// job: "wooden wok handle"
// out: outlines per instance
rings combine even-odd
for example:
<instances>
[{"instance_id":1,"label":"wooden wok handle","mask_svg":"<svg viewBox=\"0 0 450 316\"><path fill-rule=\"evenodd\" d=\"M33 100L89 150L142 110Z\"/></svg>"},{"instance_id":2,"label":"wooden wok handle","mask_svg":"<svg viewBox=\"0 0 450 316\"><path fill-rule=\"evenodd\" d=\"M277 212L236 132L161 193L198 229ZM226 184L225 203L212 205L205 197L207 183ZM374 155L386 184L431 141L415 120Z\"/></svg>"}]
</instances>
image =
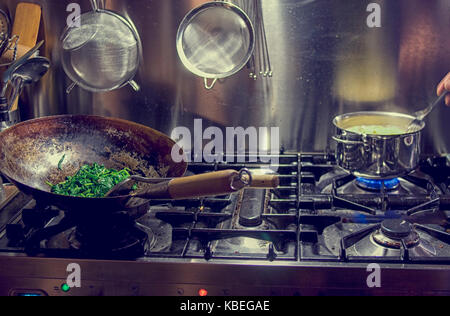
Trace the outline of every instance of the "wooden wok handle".
<instances>
[{"instance_id":1,"label":"wooden wok handle","mask_svg":"<svg viewBox=\"0 0 450 316\"><path fill-rule=\"evenodd\" d=\"M221 195L232 193L240 190L233 187L233 183L239 176L239 172L232 170L225 170L223 171L214 172L198 175L178 178L152 185L143 191L137 192L133 196L146 199L172 199L176 200Z\"/></svg>"},{"instance_id":2,"label":"wooden wok handle","mask_svg":"<svg viewBox=\"0 0 450 316\"><path fill-rule=\"evenodd\" d=\"M171 180L169 184L169 193L172 199L185 199L199 197L214 196L232 193L237 191L237 189L233 188L233 181L239 176L239 172L232 170L224 170L222 171L214 172L198 175L180 178Z\"/></svg>"},{"instance_id":3,"label":"wooden wok handle","mask_svg":"<svg viewBox=\"0 0 450 316\"><path fill-rule=\"evenodd\" d=\"M252 175L252 179L251 183L249 187L255 189L259 188L264 189L277 188L280 184L280 179L278 175Z\"/></svg>"},{"instance_id":4,"label":"wooden wok handle","mask_svg":"<svg viewBox=\"0 0 450 316\"><path fill-rule=\"evenodd\" d=\"M214 172L191 176L172 179L152 185L144 190L133 194L134 196L146 199L172 199L177 200L213 196L228 194L236 192L245 187L246 183L242 182L241 173L235 170L224 170L222 171ZM259 188L264 189L278 187L280 183L278 175L256 175L251 177L252 179L249 187L255 189Z\"/></svg>"}]
</instances>

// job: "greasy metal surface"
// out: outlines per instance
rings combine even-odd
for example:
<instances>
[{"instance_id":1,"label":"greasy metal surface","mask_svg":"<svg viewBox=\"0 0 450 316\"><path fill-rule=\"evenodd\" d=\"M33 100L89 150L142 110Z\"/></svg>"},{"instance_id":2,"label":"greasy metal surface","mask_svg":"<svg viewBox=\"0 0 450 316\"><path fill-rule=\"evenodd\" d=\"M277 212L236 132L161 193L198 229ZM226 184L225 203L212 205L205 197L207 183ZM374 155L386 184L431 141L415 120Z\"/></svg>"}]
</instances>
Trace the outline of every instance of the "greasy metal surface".
<instances>
[{"instance_id":1,"label":"greasy metal surface","mask_svg":"<svg viewBox=\"0 0 450 316\"><path fill-rule=\"evenodd\" d=\"M187 71L178 58L175 42L178 26L188 11L206 1L200 0L106 0L106 7L134 20L143 42L143 61L136 78L142 89L138 94L128 87L111 93L92 94L76 88L68 97L64 92L69 83L62 69L60 52L56 49L59 38L66 25L68 14L66 7L74 0L28 0L43 5L43 20L40 37L46 40L43 54L51 58L53 65L51 72L37 85L28 89L22 100L23 118L65 113L106 115L132 120L169 134L175 126L193 127L193 118L204 118L204 129L209 124L217 126L280 126L281 143L287 150L304 151L321 151L331 144L330 137L333 133L332 119L339 114L367 110L413 113L436 99L435 87L450 69L450 47L448 39L450 1L446 0L346 1L324 0L262 0L269 47L275 75L271 80L252 81L248 77L248 71L244 70L209 91L205 91L202 80ZM449 108L440 107L427 118L428 127L424 132L424 153L450 153L450 135L447 131L450 114ZM380 3L383 27L371 29L365 24L369 13L365 10L370 2ZM14 8L20 0L1 0L0 7L7 9L14 17ZM83 13L90 10L89 0L79 0Z\"/></svg>"},{"instance_id":2,"label":"greasy metal surface","mask_svg":"<svg viewBox=\"0 0 450 316\"><path fill-rule=\"evenodd\" d=\"M0 133L0 171L23 191L34 196L38 200L43 199L47 203L60 206L64 209L117 211L127 200L121 197L104 199L89 199L59 196L51 193L47 181L54 184L62 182L68 176L74 175L82 165L96 163L102 164L109 168L122 169L126 167L130 168L134 174L150 177L178 177L183 175L186 169L186 163L174 163L171 157L171 152L175 143L168 137L150 128L122 120L90 116L56 116L24 122ZM61 170L57 166L65 154Z\"/></svg>"},{"instance_id":3,"label":"greasy metal surface","mask_svg":"<svg viewBox=\"0 0 450 316\"><path fill-rule=\"evenodd\" d=\"M2 184L0 187L0 209L2 209L19 193L18 189L14 186L10 185L6 185ZM2 181L0 178L0 183L2 183Z\"/></svg>"}]
</instances>

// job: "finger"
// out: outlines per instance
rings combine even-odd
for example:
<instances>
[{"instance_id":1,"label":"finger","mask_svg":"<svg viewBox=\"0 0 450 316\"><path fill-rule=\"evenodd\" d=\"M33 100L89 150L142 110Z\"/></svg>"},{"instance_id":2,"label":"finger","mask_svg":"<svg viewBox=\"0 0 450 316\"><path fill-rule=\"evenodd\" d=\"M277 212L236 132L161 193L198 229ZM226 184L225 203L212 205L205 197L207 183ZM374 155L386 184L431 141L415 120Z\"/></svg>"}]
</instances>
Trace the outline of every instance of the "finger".
<instances>
[{"instance_id":1,"label":"finger","mask_svg":"<svg viewBox=\"0 0 450 316\"><path fill-rule=\"evenodd\" d=\"M447 95L445 101L445 102L447 106L450 106L450 95Z\"/></svg>"},{"instance_id":2,"label":"finger","mask_svg":"<svg viewBox=\"0 0 450 316\"><path fill-rule=\"evenodd\" d=\"M439 84L437 89L437 93L439 97L445 90L450 91L450 71Z\"/></svg>"}]
</instances>

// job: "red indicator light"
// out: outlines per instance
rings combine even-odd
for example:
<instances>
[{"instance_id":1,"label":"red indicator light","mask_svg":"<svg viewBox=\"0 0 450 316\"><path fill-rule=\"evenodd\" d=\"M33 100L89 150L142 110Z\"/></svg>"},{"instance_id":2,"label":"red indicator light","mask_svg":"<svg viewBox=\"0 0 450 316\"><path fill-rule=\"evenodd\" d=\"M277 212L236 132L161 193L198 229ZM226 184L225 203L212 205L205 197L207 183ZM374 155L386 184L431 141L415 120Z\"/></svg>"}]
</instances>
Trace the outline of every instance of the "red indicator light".
<instances>
[{"instance_id":1,"label":"red indicator light","mask_svg":"<svg viewBox=\"0 0 450 316\"><path fill-rule=\"evenodd\" d=\"M204 289L200 289L198 292L199 296L203 297L208 295L208 291Z\"/></svg>"}]
</instances>

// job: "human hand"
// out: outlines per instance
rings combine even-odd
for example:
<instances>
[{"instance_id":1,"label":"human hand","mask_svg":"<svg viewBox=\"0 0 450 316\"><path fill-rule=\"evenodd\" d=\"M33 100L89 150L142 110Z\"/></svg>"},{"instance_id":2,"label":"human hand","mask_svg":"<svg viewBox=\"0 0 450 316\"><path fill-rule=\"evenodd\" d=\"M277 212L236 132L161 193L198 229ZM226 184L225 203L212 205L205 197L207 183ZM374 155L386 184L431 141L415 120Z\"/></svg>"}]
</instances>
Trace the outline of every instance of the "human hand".
<instances>
[{"instance_id":1,"label":"human hand","mask_svg":"<svg viewBox=\"0 0 450 316\"><path fill-rule=\"evenodd\" d=\"M437 91L438 96L440 96L446 91L450 91L450 71L440 83L438 86ZM450 95L447 95L445 101L446 105L449 106L450 106Z\"/></svg>"}]
</instances>

